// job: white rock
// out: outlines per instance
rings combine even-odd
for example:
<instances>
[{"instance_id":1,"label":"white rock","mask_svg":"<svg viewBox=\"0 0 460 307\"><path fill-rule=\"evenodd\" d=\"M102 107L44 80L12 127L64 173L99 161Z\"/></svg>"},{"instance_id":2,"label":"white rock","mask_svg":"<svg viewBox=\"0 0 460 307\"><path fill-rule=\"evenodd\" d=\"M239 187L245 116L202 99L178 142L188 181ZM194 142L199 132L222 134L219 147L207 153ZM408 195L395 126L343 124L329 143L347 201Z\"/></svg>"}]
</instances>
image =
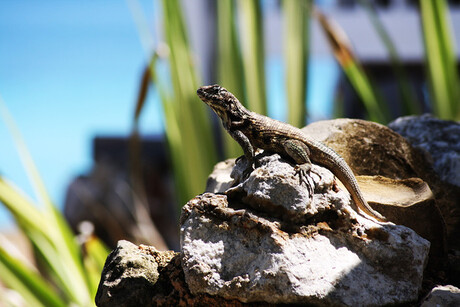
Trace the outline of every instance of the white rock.
<instances>
[{"instance_id":1,"label":"white rock","mask_svg":"<svg viewBox=\"0 0 460 307\"><path fill-rule=\"evenodd\" d=\"M204 293L247 302L332 304L355 306L397 304L416 300L421 283L430 243L408 228L391 224L382 225L358 216L354 220L338 215L317 220L313 224L301 226L273 218L258 216L248 209L238 209L229 208L226 196L207 193L193 199L184 207L181 219L181 231L182 263L187 283L193 294ZM231 203L241 208L243 204Z\"/></svg>"}]
</instances>

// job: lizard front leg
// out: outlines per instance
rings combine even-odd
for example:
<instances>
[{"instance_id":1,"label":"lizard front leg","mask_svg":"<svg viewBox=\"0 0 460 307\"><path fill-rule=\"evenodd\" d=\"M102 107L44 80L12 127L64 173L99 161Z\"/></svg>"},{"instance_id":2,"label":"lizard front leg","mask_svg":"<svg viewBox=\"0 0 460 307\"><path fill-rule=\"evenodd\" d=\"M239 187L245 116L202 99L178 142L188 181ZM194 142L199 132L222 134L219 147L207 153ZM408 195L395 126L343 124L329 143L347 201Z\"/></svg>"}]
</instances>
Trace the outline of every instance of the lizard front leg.
<instances>
[{"instance_id":1,"label":"lizard front leg","mask_svg":"<svg viewBox=\"0 0 460 307\"><path fill-rule=\"evenodd\" d=\"M249 165L245 172L244 171L243 177L245 177L251 173L254 168L254 161L255 153L254 148L249 140L249 139L244 133L239 130L227 130L234 140L236 140L243 150L244 154L248 161Z\"/></svg>"}]
</instances>

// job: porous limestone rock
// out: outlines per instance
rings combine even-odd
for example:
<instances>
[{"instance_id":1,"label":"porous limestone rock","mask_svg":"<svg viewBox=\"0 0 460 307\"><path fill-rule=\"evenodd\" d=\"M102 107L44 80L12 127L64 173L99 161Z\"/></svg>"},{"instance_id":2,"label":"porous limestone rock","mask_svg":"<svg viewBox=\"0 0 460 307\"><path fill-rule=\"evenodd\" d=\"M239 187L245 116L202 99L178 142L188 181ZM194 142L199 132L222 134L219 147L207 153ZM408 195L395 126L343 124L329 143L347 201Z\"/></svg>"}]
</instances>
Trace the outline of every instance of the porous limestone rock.
<instances>
[{"instance_id":1,"label":"porous limestone rock","mask_svg":"<svg viewBox=\"0 0 460 307\"><path fill-rule=\"evenodd\" d=\"M309 218L329 211L333 208L335 212L341 213L350 200L349 195L341 190L326 189L334 185L334 175L328 170L313 164L309 175L305 177L306 182L300 182L299 175L290 163L281 158L279 154L271 154L262 153L256 156L258 167L252 171L249 177L245 178L245 174L247 167L247 162L245 158L241 158L231 170L230 178L234 178L233 187L227 190L213 190L217 192L225 192L231 199L239 199L246 205L256 210L263 211L275 217L290 221L304 221ZM317 196L313 198L313 190L318 190ZM225 174L224 169L220 169L220 174Z\"/></svg>"},{"instance_id":2,"label":"porous limestone rock","mask_svg":"<svg viewBox=\"0 0 460 307\"><path fill-rule=\"evenodd\" d=\"M257 156L258 166L245 181L242 177L247 165L244 158L239 159L236 164L233 159L218 163L209 178L206 191L214 193L225 193L231 198L240 199L243 203L256 209L263 207L264 212L270 212L271 215L291 222L305 220L319 213L324 213L333 208L339 212L349 207L343 205L344 200L347 204L349 200L343 193L348 194L340 181L334 181L333 175L326 169L312 164L312 173L308 187L304 184L298 185L298 178L291 165L276 154L272 155L261 154ZM424 238L431 242L430 254L444 254L444 225L434 202L433 195L428 185L422 180L418 178L400 179L393 179L381 176L357 176L358 183L365 198L373 208L380 212L388 219L396 224L402 224L412 229ZM314 185L318 192L313 198L310 194L309 185ZM339 185L340 191L335 188L330 191L324 188L335 184ZM431 221L423 224L419 221Z\"/></svg>"},{"instance_id":3,"label":"porous limestone rock","mask_svg":"<svg viewBox=\"0 0 460 307\"><path fill-rule=\"evenodd\" d=\"M336 216L307 226L294 225L266 216L259 216L247 209L230 209L226 196L206 193L190 201L184 208L181 224L182 264L188 286L193 294L205 293L245 302L264 301L271 303L303 303L347 305L351 306L396 304L416 300L421 283L430 243L408 228L391 224L382 225L358 216L356 222Z\"/></svg>"},{"instance_id":4,"label":"porous limestone rock","mask_svg":"<svg viewBox=\"0 0 460 307\"><path fill-rule=\"evenodd\" d=\"M151 292L159 276L158 269L158 264L150 257L144 253L135 245L128 241L120 240L116 249L111 252L107 259L102 273L101 279L96 296L96 302L97 306L145 306L151 304L151 297L147 294Z\"/></svg>"},{"instance_id":5,"label":"porous limestone rock","mask_svg":"<svg viewBox=\"0 0 460 307\"><path fill-rule=\"evenodd\" d=\"M141 245L137 246L127 241L118 241L118 246L108 257L104 267L95 301L98 307L116 307L141 306L145 307L162 306L225 306L238 307L246 305L238 300L226 300L220 297L205 294L197 295L192 295L186 285L180 259L180 254L172 251L159 251L153 246ZM262 306L266 307L268 304L250 304L255 307Z\"/></svg>"},{"instance_id":6,"label":"porous limestone rock","mask_svg":"<svg viewBox=\"0 0 460 307\"><path fill-rule=\"evenodd\" d=\"M181 220L181 238L182 264L188 286L193 294L206 293L244 302L263 301L271 303L310 303L322 305L347 305L351 306L397 304L416 300L421 284L430 244L409 228L388 223L382 224L362 216L349 207L349 194L337 188L331 172L315 165L306 185L298 190L293 186L300 186L293 166L276 155L269 156L261 154L256 158L258 166L247 178L238 165L246 163L242 157L236 164L233 177L237 178L225 195L206 193L191 200L183 209ZM270 185L278 186L271 190Z\"/></svg>"}]
</instances>

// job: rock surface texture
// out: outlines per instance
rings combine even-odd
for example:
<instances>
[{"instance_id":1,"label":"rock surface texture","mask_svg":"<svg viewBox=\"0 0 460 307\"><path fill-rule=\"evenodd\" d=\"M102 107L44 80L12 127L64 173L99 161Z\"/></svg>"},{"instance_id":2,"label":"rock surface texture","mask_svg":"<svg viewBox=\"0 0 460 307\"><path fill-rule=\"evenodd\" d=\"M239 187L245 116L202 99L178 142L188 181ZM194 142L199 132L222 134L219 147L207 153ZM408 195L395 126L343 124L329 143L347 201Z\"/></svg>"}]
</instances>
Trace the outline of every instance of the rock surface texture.
<instances>
[{"instance_id":1,"label":"rock surface texture","mask_svg":"<svg viewBox=\"0 0 460 307\"><path fill-rule=\"evenodd\" d=\"M246 302L293 303L330 304L356 306L394 304L417 300L430 243L408 228L391 224L380 224L358 214L349 205L349 195L336 186L333 175L326 169L314 165L307 184L300 185L293 166L276 155L269 156L261 154L258 158L259 167L244 179L245 158L240 159L233 169L232 177L237 179L225 195L207 193L193 199L184 207L181 219L181 237L182 263L187 283L193 294L205 293ZM211 181L209 187L224 186ZM220 170L223 180L229 176Z\"/></svg>"},{"instance_id":2,"label":"rock surface texture","mask_svg":"<svg viewBox=\"0 0 460 307\"><path fill-rule=\"evenodd\" d=\"M180 254L172 251L158 251L154 247L142 245L137 246L127 241L119 241L117 247L107 258L101 278L95 300L97 306L117 307L160 306L227 306L238 307L246 304L236 300L226 300L222 298L205 294L199 295L192 295L186 285L180 259ZM252 304L252 306L268 306L265 304Z\"/></svg>"},{"instance_id":3,"label":"rock surface texture","mask_svg":"<svg viewBox=\"0 0 460 307\"><path fill-rule=\"evenodd\" d=\"M98 306L140 306L152 303L151 299L144 294L153 291L153 287L159 278L158 265L153 259L144 253L135 245L127 241L119 241L117 247L108 257L106 261L96 296L96 302Z\"/></svg>"}]
</instances>

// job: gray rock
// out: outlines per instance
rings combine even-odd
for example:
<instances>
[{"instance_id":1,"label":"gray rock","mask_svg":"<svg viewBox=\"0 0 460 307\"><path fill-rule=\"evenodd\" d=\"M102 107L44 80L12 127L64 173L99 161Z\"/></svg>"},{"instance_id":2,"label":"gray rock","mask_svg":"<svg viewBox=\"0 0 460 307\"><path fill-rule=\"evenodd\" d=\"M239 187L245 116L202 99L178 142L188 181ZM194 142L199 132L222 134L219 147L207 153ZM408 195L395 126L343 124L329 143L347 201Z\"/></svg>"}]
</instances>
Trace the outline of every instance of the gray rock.
<instances>
[{"instance_id":1,"label":"gray rock","mask_svg":"<svg viewBox=\"0 0 460 307\"><path fill-rule=\"evenodd\" d=\"M209 175L206 186L206 192L219 191L225 191L231 187L234 181L234 179L230 176L231 174L230 170L235 166L235 159L227 159L216 164L211 174Z\"/></svg>"},{"instance_id":2,"label":"gray rock","mask_svg":"<svg viewBox=\"0 0 460 307\"><path fill-rule=\"evenodd\" d=\"M215 189L209 192L221 193L225 192L231 198L239 199L245 204L257 210L266 212L272 216L291 221L303 221L315 215L334 209L334 212L341 213L350 200L348 193L341 191L335 191L331 188L334 184L334 176L330 171L317 165L313 165L310 173L301 184L299 177L292 165L277 154L269 155L262 153L256 156L258 166L247 179L243 177L248 163L245 158L240 158L233 169L227 168L226 172L221 168L219 172L223 177L216 178L216 180L225 180L225 173L231 171L230 177L236 178L233 183L234 187L227 190ZM313 191L318 191L314 198Z\"/></svg>"},{"instance_id":3,"label":"gray rock","mask_svg":"<svg viewBox=\"0 0 460 307\"><path fill-rule=\"evenodd\" d=\"M451 285L445 286L438 286L434 288L424 300L421 306L424 307L436 307L440 306L445 307L455 307L460 306L460 289L455 287Z\"/></svg>"},{"instance_id":4,"label":"gray rock","mask_svg":"<svg viewBox=\"0 0 460 307\"><path fill-rule=\"evenodd\" d=\"M235 186L225 193L229 196L206 193L191 200L183 209L181 220L181 237L182 263L186 281L192 294L204 293L247 302L263 301L271 303L310 303L322 305L351 305L356 306L394 304L417 300L430 243L408 228L391 224L381 224L357 214L349 206L349 194L338 189L329 171L315 166L308 182L310 193L305 187L298 189L299 183L292 166L275 155L270 157L262 155L258 161L259 167L246 178L238 169L244 158L239 160L234 170Z\"/></svg>"},{"instance_id":5,"label":"gray rock","mask_svg":"<svg viewBox=\"0 0 460 307\"><path fill-rule=\"evenodd\" d=\"M454 185L460 187L460 123L452 121L440 120L428 114L420 116L409 116L400 118L389 124L389 127L406 138L412 145L425 151L431 158L435 170L442 180Z\"/></svg>"},{"instance_id":6,"label":"gray rock","mask_svg":"<svg viewBox=\"0 0 460 307\"><path fill-rule=\"evenodd\" d=\"M118 247L108 257L104 267L95 301L97 306L112 306L116 307L141 306L228 306L237 307L245 305L238 300L226 300L220 297L207 295L201 295L195 296L191 294L185 281L180 258L180 254L173 251L159 251L153 246L141 245L137 246L127 241L118 241ZM266 306L266 304L251 304L251 306Z\"/></svg>"},{"instance_id":7,"label":"gray rock","mask_svg":"<svg viewBox=\"0 0 460 307\"><path fill-rule=\"evenodd\" d=\"M95 299L97 306L147 306L151 305L151 295L148 293L153 291L153 288L159 276L158 271L158 265L153 258L140 250L139 247L128 241L120 240L116 249L111 252L106 261L102 274L100 282Z\"/></svg>"}]
</instances>

